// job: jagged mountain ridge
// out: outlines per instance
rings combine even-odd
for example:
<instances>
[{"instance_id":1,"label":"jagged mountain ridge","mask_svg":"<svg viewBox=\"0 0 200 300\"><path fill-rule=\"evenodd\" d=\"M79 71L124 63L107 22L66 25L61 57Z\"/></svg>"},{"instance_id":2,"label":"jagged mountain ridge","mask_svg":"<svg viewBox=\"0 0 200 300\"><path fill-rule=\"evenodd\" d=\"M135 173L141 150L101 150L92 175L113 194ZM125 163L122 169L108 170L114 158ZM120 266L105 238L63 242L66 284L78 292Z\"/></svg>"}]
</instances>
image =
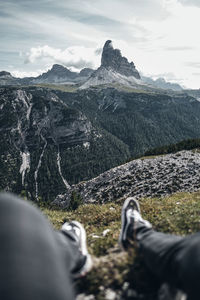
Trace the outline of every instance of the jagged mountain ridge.
<instances>
[{"instance_id":1,"label":"jagged mountain ridge","mask_svg":"<svg viewBox=\"0 0 200 300\"><path fill-rule=\"evenodd\" d=\"M123 57L119 49L114 49L112 45L112 40L107 40L104 45L101 60L101 66L96 70L91 69L87 68L82 69L79 73L70 71L69 69L61 65L57 64L53 65L51 69L35 78L32 77L18 78L13 77L9 72L4 71L0 72L0 85L30 85L47 83L48 84L74 84L81 89L85 89L91 86L94 86L108 84L116 84L136 88L142 88L148 90L158 88L165 89L169 89L177 91L183 90L181 86L177 84L167 83L164 79L160 78L155 81L150 78L142 76L141 77L133 62L129 63L126 57Z\"/></svg>"},{"instance_id":2,"label":"jagged mountain ridge","mask_svg":"<svg viewBox=\"0 0 200 300\"><path fill-rule=\"evenodd\" d=\"M152 86L152 87L169 90L178 91L182 91L183 89L179 84L175 83L168 82L163 78L158 78L155 80L154 80L149 77L142 76L142 81L148 85Z\"/></svg>"},{"instance_id":3,"label":"jagged mountain ridge","mask_svg":"<svg viewBox=\"0 0 200 300\"><path fill-rule=\"evenodd\" d=\"M103 48L102 56L101 61L101 66L99 67L109 68L118 73L122 75L129 76L133 76L138 79L140 79L140 75L135 66L133 62L129 63L126 57L123 57L119 49L114 49L111 40L107 40Z\"/></svg>"},{"instance_id":4,"label":"jagged mountain ridge","mask_svg":"<svg viewBox=\"0 0 200 300\"><path fill-rule=\"evenodd\" d=\"M135 66L133 62L129 63L126 57L123 57L119 49L114 49L112 45L112 41L108 40L104 45L101 60L101 65L96 71L92 73L88 80L79 88L85 89L91 86L95 86L104 84L109 83L116 83L121 84L127 86L136 86L142 84L140 80L140 75Z\"/></svg>"},{"instance_id":5,"label":"jagged mountain ridge","mask_svg":"<svg viewBox=\"0 0 200 300\"><path fill-rule=\"evenodd\" d=\"M4 71L0 72L0 85L4 86L5 85L28 85L44 83L63 84L74 84L78 83L79 84L83 82L88 79L90 75L95 71L93 69L87 68L82 69L79 73L70 71L69 69L63 66L58 64L54 64L51 69L35 78L33 77L17 78L12 76L11 73Z\"/></svg>"},{"instance_id":6,"label":"jagged mountain ridge","mask_svg":"<svg viewBox=\"0 0 200 300\"><path fill-rule=\"evenodd\" d=\"M71 198L71 193L74 192L82 198L84 203L100 203L100 204L135 195L137 199L145 197L159 197L168 195L177 192L184 192L182 191L192 192L200 190L200 176L199 172L200 162L200 153L191 151L182 151L174 154L170 154L153 158L138 159L112 169L101 174L97 177L91 180L74 185L64 194L58 196L53 203L61 207L66 207L69 205Z\"/></svg>"},{"instance_id":7,"label":"jagged mountain ridge","mask_svg":"<svg viewBox=\"0 0 200 300\"><path fill-rule=\"evenodd\" d=\"M87 68L82 69L79 73L70 71L70 70L63 66L62 65L54 64L52 68L48 71L37 77L36 79L32 80L32 83L66 83L64 84L69 83L69 84L76 83L80 83L85 81L94 71L93 69Z\"/></svg>"}]
</instances>

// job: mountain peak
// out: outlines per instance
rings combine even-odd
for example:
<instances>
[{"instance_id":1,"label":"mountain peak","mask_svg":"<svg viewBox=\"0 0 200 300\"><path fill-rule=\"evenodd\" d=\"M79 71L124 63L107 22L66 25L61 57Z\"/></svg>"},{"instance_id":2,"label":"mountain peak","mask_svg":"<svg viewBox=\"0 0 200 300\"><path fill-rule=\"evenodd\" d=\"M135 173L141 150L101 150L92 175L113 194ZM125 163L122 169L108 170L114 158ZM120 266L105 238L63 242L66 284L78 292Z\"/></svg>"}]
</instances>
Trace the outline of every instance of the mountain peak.
<instances>
[{"instance_id":1,"label":"mountain peak","mask_svg":"<svg viewBox=\"0 0 200 300\"><path fill-rule=\"evenodd\" d=\"M0 77L3 76L12 76L10 72L4 71L0 71Z\"/></svg>"},{"instance_id":2,"label":"mountain peak","mask_svg":"<svg viewBox=\"0 0 200 300\"><path fill-rule=\"evenodd\" d=\"M105 43L103 49L104 47L104 49L109 47L113 48L112 41L111 40L107 40Z\"/></svg>"},{"instance_id":3,"label":"mountain peak","mask_svg":"<svg viewBox=\"0 0 200 300\"><path fill-rule=\"evenodd\" d=\"M140 77L139 73L135 67L134 63L133 62L129 63L126 57L123 57L120 50L118 49L114 49L111 40L107 40L104 45L102 54L101 63L101 67L104 67L108 69L111 69L116 72L122 75L128 76L132 76L138 79L140 79Z\"/></svg>"},{"instance_id":4,"label":"mountain peak","mask_svg":"<svg viewBox=\"0 0 200 300\"><path fill-rule=\"evenodd\" d=\"M52 67L51 71L64 71L69 70L67 68L63 66L58 64L54 64Z\"/></svg>"}]
</instances>

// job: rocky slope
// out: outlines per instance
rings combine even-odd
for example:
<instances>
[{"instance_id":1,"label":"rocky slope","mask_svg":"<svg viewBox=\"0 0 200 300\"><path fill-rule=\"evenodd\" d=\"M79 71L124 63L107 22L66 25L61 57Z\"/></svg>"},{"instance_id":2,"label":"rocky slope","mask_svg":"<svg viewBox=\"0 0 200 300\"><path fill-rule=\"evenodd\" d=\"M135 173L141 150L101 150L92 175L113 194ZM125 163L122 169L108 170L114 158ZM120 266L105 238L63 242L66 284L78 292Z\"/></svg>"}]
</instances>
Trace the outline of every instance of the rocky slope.
<instances>
[{"instance_id":1,"label":"rocky slope","mask_svg":"<svg viewBox=\"0 0 200 300\"><path fill-rule=\"evenodd\" d=\"M94 70L88 68L82 69L79 73L70 71L70 70L65 67L61 65L57 64L53 65L51 69L31 81L30 83L34 84L43 83L71 84L80 83L86 81L89 77L94 71Z\"/></svg>"},{"instance_id":2,"label":"rocky slope","mask_svg":"<svg viewBox=\"0 0 200 300\"><path fill-rule=\"evenodd\" d=\"M57 90L36 87L18 88L0 88L0 134L2 145L0 152L0 188L19 193L28 193L32 199L53 200L59 194L64 192L71 184L90 179L111 168L125 162L132 157L140 156L148 149L190 138L198 138L200 130L200 102L185 94L169 95L121 91L113 88L91 88L87 90L81 90L74 92L64 92Z\"/></svg>"},{"instance_id":3,"label":"rocky slope","mask_svg":"<svg viewBox=\"0 0 200 300\"><path fill-rule=\"evenodd\" d=\"M120 74L123 75L128 76L126 77L132 76L138 79L140 79L140 75L135 66L133 62L129 63L126 57L123 57L119 49L114 49L112 45L112 41L111 40L107 40L109 41L106 41L104 46L103 49L101 61L101 67L113 69L111 70L115 71Z\"/></svg>"},{"instance_id":4,"label":"rocky slope","mask_svg":"<svg viewBox=\"0 0 200 300\"><path fill-rule=\"evenodd\" d=\"M11 75L12 74L6 71L1 71L0 74L0 86L9 85L16 85L20 84L20 79L16 78Z\"/></svg>"},{"instance_id":5,"label":"rocky slope","mask_svg":"<svg viewBox=\"0 0 200 300\"><path fill-rule=\"evenodd\" d=\"M0 159L0 189L9 190L19 194L23 192L27 194L32 200L53 200L57 193L65 191L71 183L78 182L82 179L90 178L98 174L102 171L121 162L129 156L128 147L116 138L105 131L95 128L84 114L75 108L71 108L52 92L48 90L40 88L29 88L25 89L13 88L0 88L0 136L1 140ZM110 151L112 151L112 157L110 157Z\"/></svg>"},{"instance_id":6,"label":"rocky slope","mask_svg":"<svg viewBox=\"0 0 200 300\"><path fill-rule=\"evenodd\" d=\"M182 93L169 95L159 93L157 94L143 92L125 91L121 91L114 88L107 88L97 87L79 91L75 93L70 93L56 92L61 99L68 105L81 111L93 122L98 126L104 129L122 141L129 147L132 157L141 155L149 149L177 142L189 138L198 138L200 130L200 104L197 100Z\"/></svg>"},{"instance_id":7,"label":"rocky slope","mask_svg":"<svg viewBox=\"0 0 200 300\"><path fill-rule=\"evenodd\" d=\"M114 49L112 45L112 40L107 40L103 48L102 56L101 61L101 65L96 71L92 73L90 77L80 88L83 89L93 86L111 83L116 83L121 84L127 86L136 86L142 84L140 80L140 75L135 66L133 62L129 63L126 57L123 57L119 49Z\"/></svg>"},{"instance_id":8,"label":"rocky slope","mask_svg":"<svg viewBox=\"0 0 200 300\"><path fill-rule=\"evenodd\" d=\"M182 91L183 89L180 85L176 83L172 83L168 82L163 78L159 78L155 80L151 79L153 78L142 76L142 81L143 81L145 85L146 84L153 87L161 89L167 90Z\"/></svg>"},{"instance_id":9,"label":"rocky slope","mask_svg":"<svg viewBox=\"0 0 200 300\"><path fill-rule=\"evenodd\" d=\"M69 205L72 191L73 191L80 195L84 203L104 203L118 199L134 195L136 198L151 197L162 197L177 192L184 191L188 191L192 192L200 189L200 176L199 172L200 164L200 152L182 151L175 154L170 154L163 156L159 156L155 158L138 159L110 170L89 181L80 183L75 185L64 194L57 197L54 203L62 207L66 207Z\"/></svg>"}]
</instances>

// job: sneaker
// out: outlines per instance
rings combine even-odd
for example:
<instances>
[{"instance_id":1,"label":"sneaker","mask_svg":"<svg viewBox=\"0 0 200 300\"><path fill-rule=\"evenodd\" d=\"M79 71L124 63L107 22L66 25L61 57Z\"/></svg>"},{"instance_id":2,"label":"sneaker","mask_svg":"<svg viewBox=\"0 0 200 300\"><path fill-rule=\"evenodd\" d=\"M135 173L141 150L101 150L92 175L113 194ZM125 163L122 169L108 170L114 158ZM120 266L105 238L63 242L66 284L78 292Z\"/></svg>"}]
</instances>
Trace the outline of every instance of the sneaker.
<instances>
[{"instance_id":1,"label":"sneaker","mask_svg":"<svg viewBox=\"0 0 200 300\"><path fill-rule=\"evenodd\" d=\"M78 265L74 271L73 269L73 278L78 278L83 277L91 270L92 266L92 260L90 254L88 253L86 241L86 233L84 227L77 221L73 221L68 223L69 222L64 223L61 229L64 233L68 235L72 240L76 242L79 248L80 253L81 257L81 264Z\"/></svg>"},{"instance_id":2,"label":"sneaker","mask_svg":"<svg viewBox=\"0 0 200 300\"><path fill-rule=\"evenodd\" d=\"M152 225L147 221L143 219L140 213L140 207L138 202L134 197L130 197L125 200L125 201L122 208L121 217L121 222L122 222L120 234L119 239L119 243L125 251L129 247L130 247L133 242L136 241L136 236L140 228L152 228Z\"/></svg>"}]
</instances>

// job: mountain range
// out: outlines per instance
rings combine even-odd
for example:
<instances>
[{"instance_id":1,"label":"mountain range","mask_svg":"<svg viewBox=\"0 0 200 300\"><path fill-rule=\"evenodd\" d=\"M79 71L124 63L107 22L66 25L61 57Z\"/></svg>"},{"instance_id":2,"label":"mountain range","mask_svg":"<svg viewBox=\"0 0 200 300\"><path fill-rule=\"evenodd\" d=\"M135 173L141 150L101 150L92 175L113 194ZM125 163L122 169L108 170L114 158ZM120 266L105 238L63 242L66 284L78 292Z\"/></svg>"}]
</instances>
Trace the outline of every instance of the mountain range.
<instances>
[{"instance_id":1,"label":"mountain range","mask_svg":"<svg viewBox=\"0 0 200 300\"><path fill-rule=\"evenodd\" d=\"M70 71L69 69L61 65L57 64L53 65L51 69L35 78L34 77L16 78L12 76L10 72L4 71L0 72L0 85L30 85L46 83L51 84L73 84L77 86L77 88L84 89L93 86L108 84L120 84L128 87L148 89L154 88L169 89L181 92L182 88L179 84L175 84L167 82L162 78L158 78L156 81L148 77L141 76L135 66L133 62L128 62L127 58L122 56L120 49L114 49L112 45L112 41L108 39L105 43L103 48L100 67L96 70L91 69L87 68L82 69L79 73Z\"/></svg>"},{"instance_id":2,"label":"mountain range","mask_svg":"<svg viewBox=\"0 0 200 300\"><path fill-rule=\"evenodd\" d=\"M84 69L78 73L72 72L60 65L54 65L52 69L37 78L16 79L9 73L5 71L0 72L0 136L1 140L0 157L0 188L20 194L25 194L32 200L52 201L60 194L71 188L71 185L90 179L110 169L136 157L141 156L148 150L165 145L175 143L188 138L199 138L200 126L200 96L199 91L176 91L157 88L146 84L137 70L133 62L128 62L118 49L114 49L110 40L105 43L102 54L101 65L97 70Z\"/></svg>"}]
</instances>

